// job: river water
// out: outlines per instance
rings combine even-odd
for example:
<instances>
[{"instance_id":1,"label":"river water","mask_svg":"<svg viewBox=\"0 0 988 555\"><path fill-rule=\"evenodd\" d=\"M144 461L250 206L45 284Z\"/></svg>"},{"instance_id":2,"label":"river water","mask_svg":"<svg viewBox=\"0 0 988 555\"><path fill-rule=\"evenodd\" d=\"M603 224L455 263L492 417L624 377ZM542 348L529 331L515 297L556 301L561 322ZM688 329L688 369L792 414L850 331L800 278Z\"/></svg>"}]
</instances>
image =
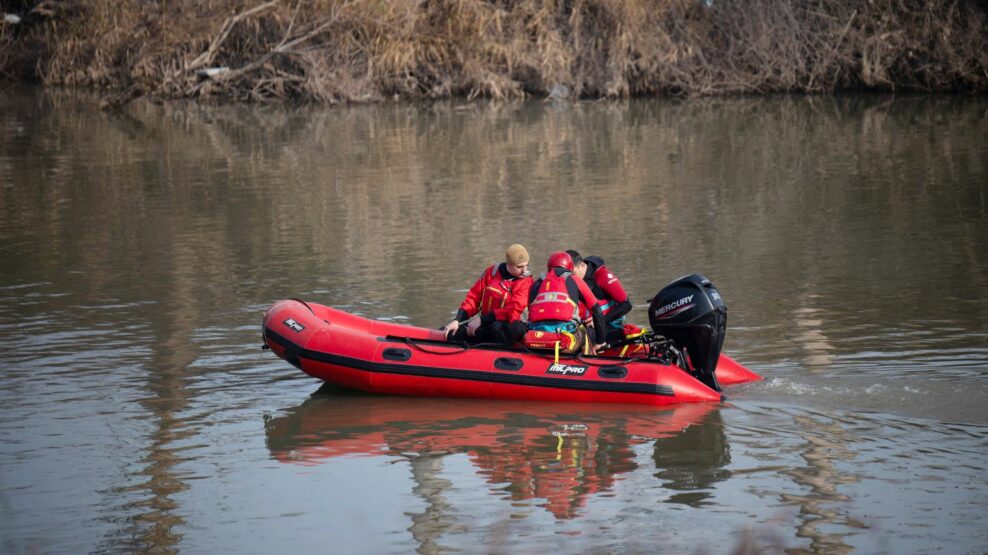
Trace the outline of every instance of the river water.
<instances>
[{"instance_id":1,"label":"river water","mask_svg":"<svg viewBox=\"0 0 988 555\"><path fill-rule=\"evenodd\" d=\"M0 551L8 553L156 552L567 553L983 553L988 551L988 461L988 99L982 97L868 96L511 104L395 104L328 109L137 104L102 113L93 97L28 89L0 90ZM472 281L514 241L527 245L537 268L552 250L570 248L602 256L621 278L637 307L629 319L644 325L646 299L679 275L701 271L715 283L729 307L726 351L767 379L728 390L726 404L652 408L376 397L329 389L259 347L261 312L278 298L297 297L382 319L435 327L449 319Z\"/></svg>"}]
</instances>

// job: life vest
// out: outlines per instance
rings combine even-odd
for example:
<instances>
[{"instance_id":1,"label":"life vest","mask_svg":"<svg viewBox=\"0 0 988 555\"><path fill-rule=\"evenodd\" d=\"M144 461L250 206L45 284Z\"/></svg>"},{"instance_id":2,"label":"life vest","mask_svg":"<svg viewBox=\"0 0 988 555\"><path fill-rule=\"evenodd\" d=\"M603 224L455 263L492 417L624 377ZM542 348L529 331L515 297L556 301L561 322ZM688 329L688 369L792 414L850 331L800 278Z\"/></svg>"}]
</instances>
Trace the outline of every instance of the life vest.
<instances>
[{"instance_id":1,"label":"life vest","mask_svg":"<svg viewBox=\"0 0 988 555\"><path fill-rule=\"evenodd\" d=\"M535 297L529 305L529 329L521 341L527 348L540 350L555 349L562 353L576 353L584 346L586 334L579 320L580 307L571 295L569 278L571 274L567 271L558 276L555 271L550 271L540 285Z\"/></svg>"},{"instance_id":2,"label":"life vest","mask_svg":"<svg viewBox=\"0 0 988 555\"><path fill-rule=\"evenodd\" d=\"M571 298L568 283L571 273L563 271L562 276L551 270L543 280L535 297L529 305L529 322L533 323L544 322L578 322L579 311L577 301Z\"/></svg>"},{"instance_id":3,"label":"life vest","mask_svg":"<svg viewBox=\"0 0 988 555\"><path fill-rule=\"evenodd\" d=\"M553 350L558 346L559 352L570 354L578 352L585 342L585 330L581 327L571 331L561 328L556 331L535 329L529 329L525 334L521 342L529 349L542 350Z\"/></svg>"}]
</instances>

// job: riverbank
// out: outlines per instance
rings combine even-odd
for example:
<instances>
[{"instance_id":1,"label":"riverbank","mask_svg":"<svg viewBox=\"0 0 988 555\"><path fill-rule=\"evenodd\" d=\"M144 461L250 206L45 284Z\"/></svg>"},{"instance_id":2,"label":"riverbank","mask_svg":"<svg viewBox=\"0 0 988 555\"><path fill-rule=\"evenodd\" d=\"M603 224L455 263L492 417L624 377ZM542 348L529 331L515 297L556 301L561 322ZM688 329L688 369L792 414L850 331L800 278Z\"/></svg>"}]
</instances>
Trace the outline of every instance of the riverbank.
<instances>
[{"instance_id":1,"label":"riverbank","mask_svg":"<svg viewBox=\"0 0 988 555\"><path fill-rule=\"evenodd\" d=\"M485 97L504 99L538 96L609 98L648 95L707 95L777 93L823 93L844 90L958 92L988 92L988 4L957 1L910 2L903 0L876 0L865 3L846 0L721 2L716 0L574 0L569 2L460 0L417 2L355 1L253 2L242 0L161 2L24 0L5 4L7 13L0 28L0 79L36 81L46 85L103 90L109 104L120 104L139 96L263 102L290 100L335 103L407 98Z\"/></svg>"}]
</instances>

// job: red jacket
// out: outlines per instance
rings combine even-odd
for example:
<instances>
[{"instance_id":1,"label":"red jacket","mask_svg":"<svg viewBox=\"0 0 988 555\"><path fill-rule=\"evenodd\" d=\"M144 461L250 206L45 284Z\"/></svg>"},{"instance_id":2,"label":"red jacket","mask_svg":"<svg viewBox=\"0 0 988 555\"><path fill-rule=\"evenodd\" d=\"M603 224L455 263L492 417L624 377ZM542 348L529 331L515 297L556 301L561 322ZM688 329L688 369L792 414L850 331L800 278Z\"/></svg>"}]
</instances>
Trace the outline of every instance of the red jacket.
<instances>
[{"instance_id":1,"label":"red jacket","mask_svg":"<svg viewBox=\"0 0 988 555\"><path fill-rule=\"evenodd\" d=\"M610 301L617 303L625 302L629 299L627 294L618 278L605 266L599 266L592 277L593 283L590 285L591 289L600 300L605 302Z\"/></svg>"},{"instance_id":2,"label":"red jacket","mask_svg":"<svg viewBox=\"0 0 988 555\"><path fill-rule=\"evenodd\" d=\"M521 315L528 305L529 291L533 281L531 276L515 277L508 272L503 263L494 265L486 270L470 289L460 307L462 318L458 313L458 319L464 319L481 312L482 320L485 324L495 320L509 322L520 320Z\"/></svg>"}]
</instances>

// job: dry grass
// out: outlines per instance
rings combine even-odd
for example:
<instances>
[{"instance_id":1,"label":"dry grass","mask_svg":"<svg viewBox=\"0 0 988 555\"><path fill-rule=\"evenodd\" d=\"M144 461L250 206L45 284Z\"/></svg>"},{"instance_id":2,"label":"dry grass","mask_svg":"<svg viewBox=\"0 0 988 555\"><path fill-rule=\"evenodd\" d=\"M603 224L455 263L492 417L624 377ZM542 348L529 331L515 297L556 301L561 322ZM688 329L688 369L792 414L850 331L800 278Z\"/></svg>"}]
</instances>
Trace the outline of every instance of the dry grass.
<instances>
[{"instance_id":1,"label":"dry grass","mask_svg":"<svg viewBox=\"0 0 988 555\"><path fill-rule=\"evenodd\" d=\"M620 97L655 94L700 95L784 92L814 93L848 89L984 92L988 84L988 4L960 0L790 0L371 0L245 1L47 0L19 3L25 22L0 28L0 76L37 77L44 84L105 89L117 103L142 95L170 98L210 98L255 101L297 99L331 103L376 100L394 97L433 98L460 96L504 99L546 94L560 84L580 97ZM197 79L196 70L220 66L231 69L210 79Z\"/></svg>"}]
</instances>

